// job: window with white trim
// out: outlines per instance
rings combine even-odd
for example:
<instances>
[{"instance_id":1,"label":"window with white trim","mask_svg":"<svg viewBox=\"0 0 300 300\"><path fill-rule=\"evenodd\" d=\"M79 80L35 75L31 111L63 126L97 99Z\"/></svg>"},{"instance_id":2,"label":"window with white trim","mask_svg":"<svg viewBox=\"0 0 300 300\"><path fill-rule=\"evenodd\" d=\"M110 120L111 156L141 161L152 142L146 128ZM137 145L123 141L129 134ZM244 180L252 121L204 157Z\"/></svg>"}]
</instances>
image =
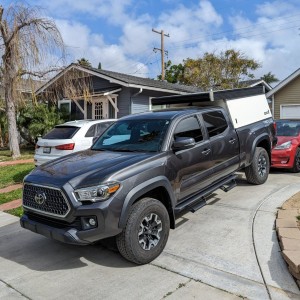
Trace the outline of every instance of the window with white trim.
<instances>
[{"instance_id":1,"label":"window with white trim","mask_svg":"<svg viewBox=\"0 0 300 300\"><path fill-rule=\"evenodd\" d=\"M58 100L58 109L62 112L66 114L71 114L71 100L65 99L61 99L63 100Z\"/></svg>"}]
</instances>

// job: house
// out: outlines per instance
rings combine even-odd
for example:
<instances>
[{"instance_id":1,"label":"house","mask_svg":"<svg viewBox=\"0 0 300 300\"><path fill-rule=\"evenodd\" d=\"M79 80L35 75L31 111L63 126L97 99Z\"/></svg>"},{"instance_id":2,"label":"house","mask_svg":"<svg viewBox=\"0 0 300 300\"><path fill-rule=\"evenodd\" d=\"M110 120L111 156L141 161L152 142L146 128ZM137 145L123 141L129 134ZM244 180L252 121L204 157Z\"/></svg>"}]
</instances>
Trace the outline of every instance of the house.
<instances>
[{"instance_id":1,"label":"house","mask_svg":"<svg viewBox=\"0 0 300 300\"><path fill-rule=\"evenodd\" d=\"M201 91L195 87L168 83L168 82L138 77L106 70L98 69L75 64L71 64L36 91L37 96L44 101L51 99L57 102L59 108L67 112L71 115L70 119L94 119L117 118L127 115L151 110L151 98L160 96L177 95Z\"/></svg>"},{"instance_id":2,"label":"house","mask_svg":"<svg viewBox=\"0 0 300 300\"><path fill-rule=\"evenodd\" d=\"M272 112L274 119L300 119L300 68L297 70L282 81L270 91L266 95L268 99L271 99L272 103Z\"/></svg>"}]
</instances>

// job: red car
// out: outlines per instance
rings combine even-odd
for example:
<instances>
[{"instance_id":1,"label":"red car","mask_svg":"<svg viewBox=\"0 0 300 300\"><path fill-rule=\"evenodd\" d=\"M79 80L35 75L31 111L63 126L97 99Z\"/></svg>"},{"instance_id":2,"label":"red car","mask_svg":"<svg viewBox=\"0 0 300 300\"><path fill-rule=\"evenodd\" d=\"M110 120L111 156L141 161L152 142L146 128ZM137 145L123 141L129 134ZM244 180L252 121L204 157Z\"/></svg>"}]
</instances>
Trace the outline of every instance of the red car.
<instances>
[{"instance_id":1,"label":"red car","mask_svg":"<svg viewBox=\"0 0 300 300\"><path fill-rule=\"evenodd\" d=\"M271 162L271 167L278 168L282 168L289 169L293 172L300 172L300 120L277 120L276 122L277 136L278 140L277 145L272 151Z\"/></svg>"}]
</instances>

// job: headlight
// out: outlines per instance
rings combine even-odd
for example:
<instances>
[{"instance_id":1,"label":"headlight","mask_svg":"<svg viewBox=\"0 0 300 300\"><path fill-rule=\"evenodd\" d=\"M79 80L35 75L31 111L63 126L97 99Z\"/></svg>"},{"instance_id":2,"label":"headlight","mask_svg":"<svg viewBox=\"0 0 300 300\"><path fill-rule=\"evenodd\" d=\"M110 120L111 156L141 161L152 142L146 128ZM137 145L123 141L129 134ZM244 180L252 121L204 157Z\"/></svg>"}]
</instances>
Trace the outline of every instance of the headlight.
<instances>
[{"instance_id":1,"label":"headlight","mask_svg":"<svg viewBox=\"0 0 300 300\"><path fill-rule=\"evenodd\" d=\"M120 184L117 182L108 182L110 183L103 184L96 186L88 187L80 189L75 190L74 192L76 197L78 201L90 201L95 202L102 201L106 200L120 188Z\"/></svg>"},{"instance_id":2,"label":"headlight","mask_svg":"<svg viewBox=\"0 0 300 300\"><path fill-rule=\"evenodd\" d=\"M278 145L273 149L279 150L283 149L287 149L291 147L292 142L291 141L287 141L289 142L286 142L280 145Z\"/></svg>"}]
</instances>

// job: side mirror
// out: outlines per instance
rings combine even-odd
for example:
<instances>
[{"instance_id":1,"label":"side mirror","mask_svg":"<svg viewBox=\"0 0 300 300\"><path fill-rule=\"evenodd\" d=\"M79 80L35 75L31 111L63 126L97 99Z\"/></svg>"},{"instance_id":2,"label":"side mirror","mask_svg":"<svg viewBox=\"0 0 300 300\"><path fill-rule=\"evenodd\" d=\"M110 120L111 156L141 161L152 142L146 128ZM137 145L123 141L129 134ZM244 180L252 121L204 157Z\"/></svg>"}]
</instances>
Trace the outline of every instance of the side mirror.
<instances>
[{"instance_id":1,"label":"side mirror","mask_svg":"<svg viewBox=\"0 0 300 300\"><path fill-rule=\"evenodd\" d=\"M178 137L180 138L176 138L176 139L173 143L172 148L173 150L178 151L193 148L196 144L196 143L194 138L182 137Z\"/></svg>"}]
</instances>

